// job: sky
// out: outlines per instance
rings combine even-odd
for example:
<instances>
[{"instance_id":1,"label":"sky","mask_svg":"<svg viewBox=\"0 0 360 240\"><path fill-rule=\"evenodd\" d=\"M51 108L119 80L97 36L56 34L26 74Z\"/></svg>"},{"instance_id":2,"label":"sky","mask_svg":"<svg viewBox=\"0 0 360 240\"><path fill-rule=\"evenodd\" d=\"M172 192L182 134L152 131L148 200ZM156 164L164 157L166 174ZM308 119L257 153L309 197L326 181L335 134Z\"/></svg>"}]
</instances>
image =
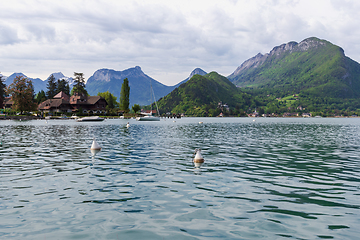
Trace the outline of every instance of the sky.
<instances>
[{"instance_id":1,"label":"sky","mask_svg":"<svg viewBox=\"0 0 360 240\"><path fill-rule=\"evenodd\" d=\"M145 74L166 85L173 85L187 78L192 70L198 67L207 72L215 71L224 76L228 76L245 61L259 53L266 54L274 47L292 41L300 42L309 37L319 37L343 48L347 56L360 63L360 1L356 0L211 0L63 0L0 0L1 9L0 20L0 71L5 77L20 71L29 77L47 79L51 73L61 72L70 78L76 72L82 72L87 80L98 69L106 68L120 71L140 65Z\"/></svg>"}]
</instances>

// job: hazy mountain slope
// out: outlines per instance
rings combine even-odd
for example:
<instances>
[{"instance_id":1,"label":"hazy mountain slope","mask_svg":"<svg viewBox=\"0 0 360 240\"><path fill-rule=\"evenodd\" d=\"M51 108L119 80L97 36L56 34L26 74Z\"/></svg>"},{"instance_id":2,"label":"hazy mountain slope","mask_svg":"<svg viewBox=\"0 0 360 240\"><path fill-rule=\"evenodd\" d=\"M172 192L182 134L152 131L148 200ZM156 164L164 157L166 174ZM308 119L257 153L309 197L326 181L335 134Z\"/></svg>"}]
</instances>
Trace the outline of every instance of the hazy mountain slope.
<instances>
[{"instance_id":1,"label":"hazy mountain slope","mask_svg":"<svg viewBox=\"0 0 360 240\"><path fill-rule=\"evenodd\" d=\"M101 69L96 71L88 80L86 84L86 89L90 95L97 95L98 92L103 92L108 91L117 97L117 101L119 101L120 93L122 84L124 79L128 77L130 89L130 105L137 104L143 105L147 105L151 103L150 94L150 82L151 82L156 98L163 96L169 93L174 88L165 85L159 82L148 76L138 66L122 71L117 71L109 69Z\"/></svg>"},{"instance_id":2,"label":"hazy mountain slope","mask_svg":"<svg viewBox=\"0 0 360 240\"><path fill-rule=\"evenodd\" d=\"M64 76L61 72L56 72L58 73L53 73L49 75L49 76L45 81L40 79L41 78L35 78L37 79L27 77L25 74L21 73L14 73L8 77L7 77L5 82L7 86L9 86L17 76L22 76L28 78L32 81L34 87L34 91L36 95L41 90L47 91L47 79L53 74L56 80L60 79L64 79L69 83L70 87L71 88L73 84L73 78Z\"/></svg>"},{"instance_id":3,"label":"hazy mountain slope","mask_svg":"<svg viewBox=\"0 0 360 240\"><path fill-rule=\"evenodd\" d=\"M7 77L5 82L6 86L8 86L13 83L13 81L16 77L21 76L25 77L31 80L33 84L35 94L42 90L42 89L46 89L46 82L38 78L34 79L32 78L28 78L25 74L21 73L13 73L13 74L8 77Z\"/></svg>"},{"instance_id":4,"label":"hazy mountain slope","mask_svg":"<svg viewBox=\"0 0 360 240\"><path fill-rule=\"evenodd\" d=\"M158 99L166 95L182 83L180 83L174 86L167 86L161 83L150 77L143 72L140 67L136 67L127 69L123 71L117 71L109 69L101 69L96 71L88 80L86 84L86 89L90 95L97 95L98 92L103 92L108 91L110 92L119 99L122 84L124 79L128 77L130 88L130 105L137 104L144 105L148 105L154 101L150 96L150 80L154 90L155 96ZM195 69L190 75L190 76L198 72L202 74L206 73L200 69ZM187 79L182 82L186 81Z\"/></svg>"}]
</instances>

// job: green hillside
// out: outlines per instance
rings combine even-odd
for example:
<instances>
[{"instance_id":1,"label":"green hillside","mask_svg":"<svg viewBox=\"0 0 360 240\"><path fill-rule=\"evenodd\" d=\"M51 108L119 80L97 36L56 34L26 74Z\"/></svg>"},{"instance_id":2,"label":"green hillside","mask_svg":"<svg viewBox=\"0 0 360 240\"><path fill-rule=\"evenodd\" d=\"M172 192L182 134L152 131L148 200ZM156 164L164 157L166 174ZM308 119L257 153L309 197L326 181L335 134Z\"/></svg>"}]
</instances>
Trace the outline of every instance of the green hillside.
<instances>
[{"instance_id":1,"label":"green hillside","mask_svg":"<svg viewBox=\"0 0 360 240\"><path fill-rule=\"evenodd\" d=\"M253 108L256 106L255 102L251 96L243 92L230 82L226 77L222 76L215 72L212 72L203 76L199 75L195 75L187 82L182 84L165 97L161 98L158 102L159 109L163 113L169 112L174 113L184 113L189 116L216 116L222 112L222 107L218 103L227 104L232 110L233 115L240 115L249 108Z\"/></svg>"},{"instance_id":2,"label":"green hillside","mask_svg":"<svg viewBox=\"0 0 360 240\"><path fill-rule=\"evenodd\" d=\"M280 97L286 96L292 94L302 94L308 96L339 98L347 98L360 97L360 64L352 60L344 55L344 51L339 47L327 41L314 38L308 38L298 44L294 42L282 45L273 49L270 53L251 59L242 66L229 77L232 82L239 87L243 87L253 89L258 89L254 93L274 94Z\"/></svg>"}]
</instances>

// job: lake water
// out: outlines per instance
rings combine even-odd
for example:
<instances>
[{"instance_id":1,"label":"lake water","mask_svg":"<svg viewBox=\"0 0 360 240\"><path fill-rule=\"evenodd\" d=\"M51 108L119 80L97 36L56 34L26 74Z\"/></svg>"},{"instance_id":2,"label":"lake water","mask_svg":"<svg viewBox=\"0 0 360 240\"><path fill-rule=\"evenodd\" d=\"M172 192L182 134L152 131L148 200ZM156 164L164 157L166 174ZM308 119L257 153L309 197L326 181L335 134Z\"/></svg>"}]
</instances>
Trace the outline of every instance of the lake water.
<instances>
[{"instance_id":1,"label":"lake water","mask_svg":"<svg viewBox=\"0 0 360 240\"><path fill-rule=\"evenodd\" d=\"M212 239L358 239L360 234L360 118L341 119L319 118L304 119L296 118L242 118L184 118L157 122L137 122L131 119L129 130L125 126L128 120L107 120L103 122L83 123L70 120L30 121L0 121L0 239ZM205 163L199 168L194 167L192 160L195 148L201 148ZM103 149L94 156L89 150L94 136Z\"/></svg>"}]
</instances>

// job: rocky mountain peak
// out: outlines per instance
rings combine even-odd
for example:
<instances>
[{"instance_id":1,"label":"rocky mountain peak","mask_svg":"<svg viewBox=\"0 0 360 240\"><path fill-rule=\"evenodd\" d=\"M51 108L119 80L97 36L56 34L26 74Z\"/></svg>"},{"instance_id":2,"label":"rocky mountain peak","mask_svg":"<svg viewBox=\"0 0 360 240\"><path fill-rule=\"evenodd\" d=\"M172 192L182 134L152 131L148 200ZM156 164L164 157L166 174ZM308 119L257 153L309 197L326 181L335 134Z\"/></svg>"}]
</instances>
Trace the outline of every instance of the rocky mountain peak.
<instances>
[{"instance_id":1,"label":"rocky mountain peak","mask_svg":"<svg viewBox=\"0 0 360 240\"><path fill-rule=\"evenodd\" d=\"M329 43L325 40L321 40L315 37L311 37L304 40L299 43L293 41L274 47L270 52L263 55L259 53L255 56L247 60L240 65L229 77L230 78L237 75L244 70L252 68L256 68L262 65L269 57L273 57L273 56L277 57L285 53L299 52L303 52L308 50L312 48L317 48L323 46L327 46L325 45Z\"/></svg>"},{"instance_id":2,"label":"rocky mountain peak","mask_svg":"<svg viewBox=\"0 0 360 240\"><path fill-rule=\"evenodd\" d=\"M109 74L110 70L108 69L100 69L98 70L94 73L92 77L95 79L93 80L99 81L110 82L110 72Z\"/></svg>"},{"instance_id":3,"label":"rocky mountain peak","mask_svg":"<svg viewBox=\"0 0 360 240\"><path fill-rule=\"evenodd\" d=\"M253 67L255 68L262 64L265 61L269 54L266 54L264 55L260 53L257 54L257 55L247 60L238 67L229 77L237 75L237 74L245 69L248 69Z\"/></svg>"},{"instance_id":4,"label":"rocky mountain peak","mask_svg":"<svg viewBox=\"0 0 360 240\"><path fill-rule=\"evenodd\" d=\"M293 41L286 44L283 44L279 46L273 48L268 55L271 56L275 55L277 56L287 51L292 51L298 44L299 43Z\"/></svg>"},{"instance_id":5,"label":"rocky mountain peak","mask_svg":"<svg viewBox=\"0 0 360 240\"><path fill-rule=\"evenodd\" d=\"M188 79L191 79L191 77L197 74L202 75L202 76L208 74L200 68L195 68L190 74Z\"/></svg>"},{"instance_id":6,"label":"rocky mountain peak","mask_svg":"<svg viewBox=\"0 0 360 240\"><path fill-rule=\"evenodd\" d=\"M296 46L296 50L299 51L307 51L308 49L315 48L322 46L324 46L328 43L325 41L323 41L317 38L313 37L309 38L308 38L302 41Z\"/></svg>"},{"instance_id":7,"label":"rocky mountain peak","mask_svg":"<svg viewBox=\"0 0 360 240\"><path fill-rule=\"evenodd\" d=\"M48 78L47 78L48 80L50 76L53 75L56 80L59 79L66 78L63 74L62 72L56 72L58 73L54 73L50 74Z\"/></svg>"}]
</instances>

